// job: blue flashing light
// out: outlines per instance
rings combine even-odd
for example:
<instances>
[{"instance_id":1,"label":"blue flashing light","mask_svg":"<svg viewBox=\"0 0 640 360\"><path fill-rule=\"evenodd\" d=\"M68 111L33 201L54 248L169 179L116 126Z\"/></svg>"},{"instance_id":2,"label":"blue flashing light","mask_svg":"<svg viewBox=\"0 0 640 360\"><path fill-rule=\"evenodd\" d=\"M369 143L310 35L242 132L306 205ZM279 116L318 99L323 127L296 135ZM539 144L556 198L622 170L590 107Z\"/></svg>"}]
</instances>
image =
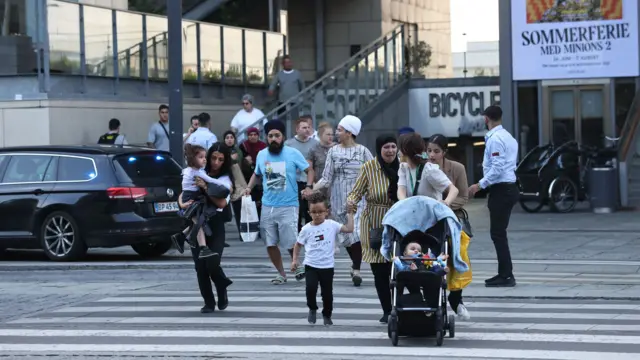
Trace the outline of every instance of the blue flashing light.
<instances>
[{"instance_id":1,"label":"blue flashing light","mask_svg":"<svg viewBox=\"0 0 640 360\"><path fill-rule=\"evenodd\" d=\"M165 159L163 156L159 155L158 155L154 158L158 161L166 160Z\"/></svg>"},{"instance_id":2,"label":"blue flashing light","mask_svg":"<svg viewBox=\"0 0 640 360\"><path fill-rule=\"evenodd\" d=\"M96 174L92 172L88 174L89 179L92 179L96 177Z\"/></svg>"},{"instance_id":3,"label":"blue flashing light","mask_svg":"<svg viewBox=\"0 0 640 360\"><path fill-rule=\"evenodd\" d=\"M129 157L128 161L131 162L135 162L137 159L134 157Z\"/></svg>"}]
</instances>

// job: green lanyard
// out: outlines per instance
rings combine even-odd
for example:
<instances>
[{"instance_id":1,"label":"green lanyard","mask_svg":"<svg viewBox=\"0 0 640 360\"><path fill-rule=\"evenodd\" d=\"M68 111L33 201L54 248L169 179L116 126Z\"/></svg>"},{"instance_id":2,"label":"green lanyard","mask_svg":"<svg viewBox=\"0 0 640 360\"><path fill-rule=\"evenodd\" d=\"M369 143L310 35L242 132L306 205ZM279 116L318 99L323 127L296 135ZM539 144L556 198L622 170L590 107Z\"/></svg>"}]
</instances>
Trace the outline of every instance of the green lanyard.
<instances>
[{"instance_id":1,"label":"green lanyard","mask_svg":"<svg viewBox=\"0 0 640 360\"><path fill-rule=\"evenodd\" d=\"M410 189L410 195L408 194L409 196L413 196L414 194L414 189L415 183L411 172L409 172L410 182L411 191ZM419 167L418 167L415 169L416 177L416 182L418 178L418 176Z\"/></svg>"}]
</instances>

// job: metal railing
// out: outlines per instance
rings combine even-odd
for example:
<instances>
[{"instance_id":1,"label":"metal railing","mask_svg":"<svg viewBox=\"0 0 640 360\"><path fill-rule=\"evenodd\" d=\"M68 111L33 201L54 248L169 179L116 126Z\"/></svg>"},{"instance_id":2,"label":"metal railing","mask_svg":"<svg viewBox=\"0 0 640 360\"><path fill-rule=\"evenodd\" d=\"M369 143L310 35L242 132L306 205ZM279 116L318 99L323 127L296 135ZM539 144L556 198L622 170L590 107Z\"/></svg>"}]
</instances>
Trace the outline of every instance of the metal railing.
<instances>
[{"instance_id":1,"label":"metal railing","mask_svg":"<svg viewBox=\"0 0 640 360\"><path fill-rule=\"evenodd\" d=\"M624 207L628 206L629 194L628 164L631 162L634 155L639 155L640 149L638 142L640 142L640 90L638 90L633 100L623 127L620 134L618 150L619 175L620 195L621 205Z\"/></svg>"},{"instance_id":2,"label":"metal railing","mask_svg":"<svg viewBox=\"0 0 640 360\"><path fill-rule=\"evenodd\" d=\"M392 89L408 78L405 60L405 38L406 32L405 25L400 25L387 34L377 39L350 58L304 89L297 95L285 101L269 112L261 119L251 125L262 130L265 120L279 119L284 120L287 126L287 137L292 135L292 123L302 115L308 115L312 117L315 129L318 122L326 121L335 126L342 117L349 114L356 115L362 112L375 103L383 93Z\"/></svg>"},{"instance_id":3,"label":"metal railing","mask_svg":"<svg viewBox=\"0 0 640 360\"><path fill-rule=\"evenodd\" d=\"M78 75L84 78L88 76L113 77L117 88L117 80L121 78L134 78L143 80L148 84L148 80L166 80L168 76L168 47L167 18L158 16L86 5L60 0L46 0L46 28L48 36L48 46L43 61L49 65L50 73ZM287 38L279 33L231 27L185 20L183 24L183 76L185 81L199 83L244 84L267 85L278 70L280 60L286 53ZM83 81L81 92L86 92L86 81Z\"/></svg>"}]
</instances>

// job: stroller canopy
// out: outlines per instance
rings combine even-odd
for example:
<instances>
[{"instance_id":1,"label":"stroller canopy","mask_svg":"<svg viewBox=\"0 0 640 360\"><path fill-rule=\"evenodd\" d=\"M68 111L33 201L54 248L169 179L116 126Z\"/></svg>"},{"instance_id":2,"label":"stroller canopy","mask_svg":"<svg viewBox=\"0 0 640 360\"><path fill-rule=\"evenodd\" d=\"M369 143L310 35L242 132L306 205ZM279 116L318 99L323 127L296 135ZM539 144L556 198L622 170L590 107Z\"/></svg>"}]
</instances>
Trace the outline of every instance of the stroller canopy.
<instances>
[{"instance_id":1,"label":"stroller canopy","mask_svg":"<svg viewBox=\"0 0 640 360\"><path fill-rule=\"evenodd\" d=\"M462 259L460 253L460 240L462 228L456 216L451 209L438 201L425 196L413 196L400 201L393 205L385 215L382 222L384 229L382 239L381 253L388 260L390 260L392 243L391 234L391 229L395 230L403 237L413 231L425 232L440 221L445 221L449 229L451 236L451 255L455 270L461 273L468 271L469 267Z\"/></svg>"}]
</instances>

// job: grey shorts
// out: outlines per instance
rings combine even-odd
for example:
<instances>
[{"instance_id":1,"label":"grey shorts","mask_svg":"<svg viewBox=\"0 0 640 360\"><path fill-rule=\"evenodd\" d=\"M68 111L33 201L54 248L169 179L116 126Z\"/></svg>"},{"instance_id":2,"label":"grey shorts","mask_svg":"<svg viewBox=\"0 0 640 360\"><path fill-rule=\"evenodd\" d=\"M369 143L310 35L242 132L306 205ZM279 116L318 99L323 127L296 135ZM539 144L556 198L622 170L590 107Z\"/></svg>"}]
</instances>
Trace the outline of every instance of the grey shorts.
<instances>
[{"instance_id":1,"label":"grey shorts","mask_svg":"<svg viewBox=\"0 0 640 360\"><path fill-rule=\"evenodd\" d=\"M280 245L286 249L292 249L297 241L298 231L298 212L299 210L297 206L283 207L271 207L262 205L260 228L261 237L267 246L276 246Z\"/></svg>"}]
</instances>

